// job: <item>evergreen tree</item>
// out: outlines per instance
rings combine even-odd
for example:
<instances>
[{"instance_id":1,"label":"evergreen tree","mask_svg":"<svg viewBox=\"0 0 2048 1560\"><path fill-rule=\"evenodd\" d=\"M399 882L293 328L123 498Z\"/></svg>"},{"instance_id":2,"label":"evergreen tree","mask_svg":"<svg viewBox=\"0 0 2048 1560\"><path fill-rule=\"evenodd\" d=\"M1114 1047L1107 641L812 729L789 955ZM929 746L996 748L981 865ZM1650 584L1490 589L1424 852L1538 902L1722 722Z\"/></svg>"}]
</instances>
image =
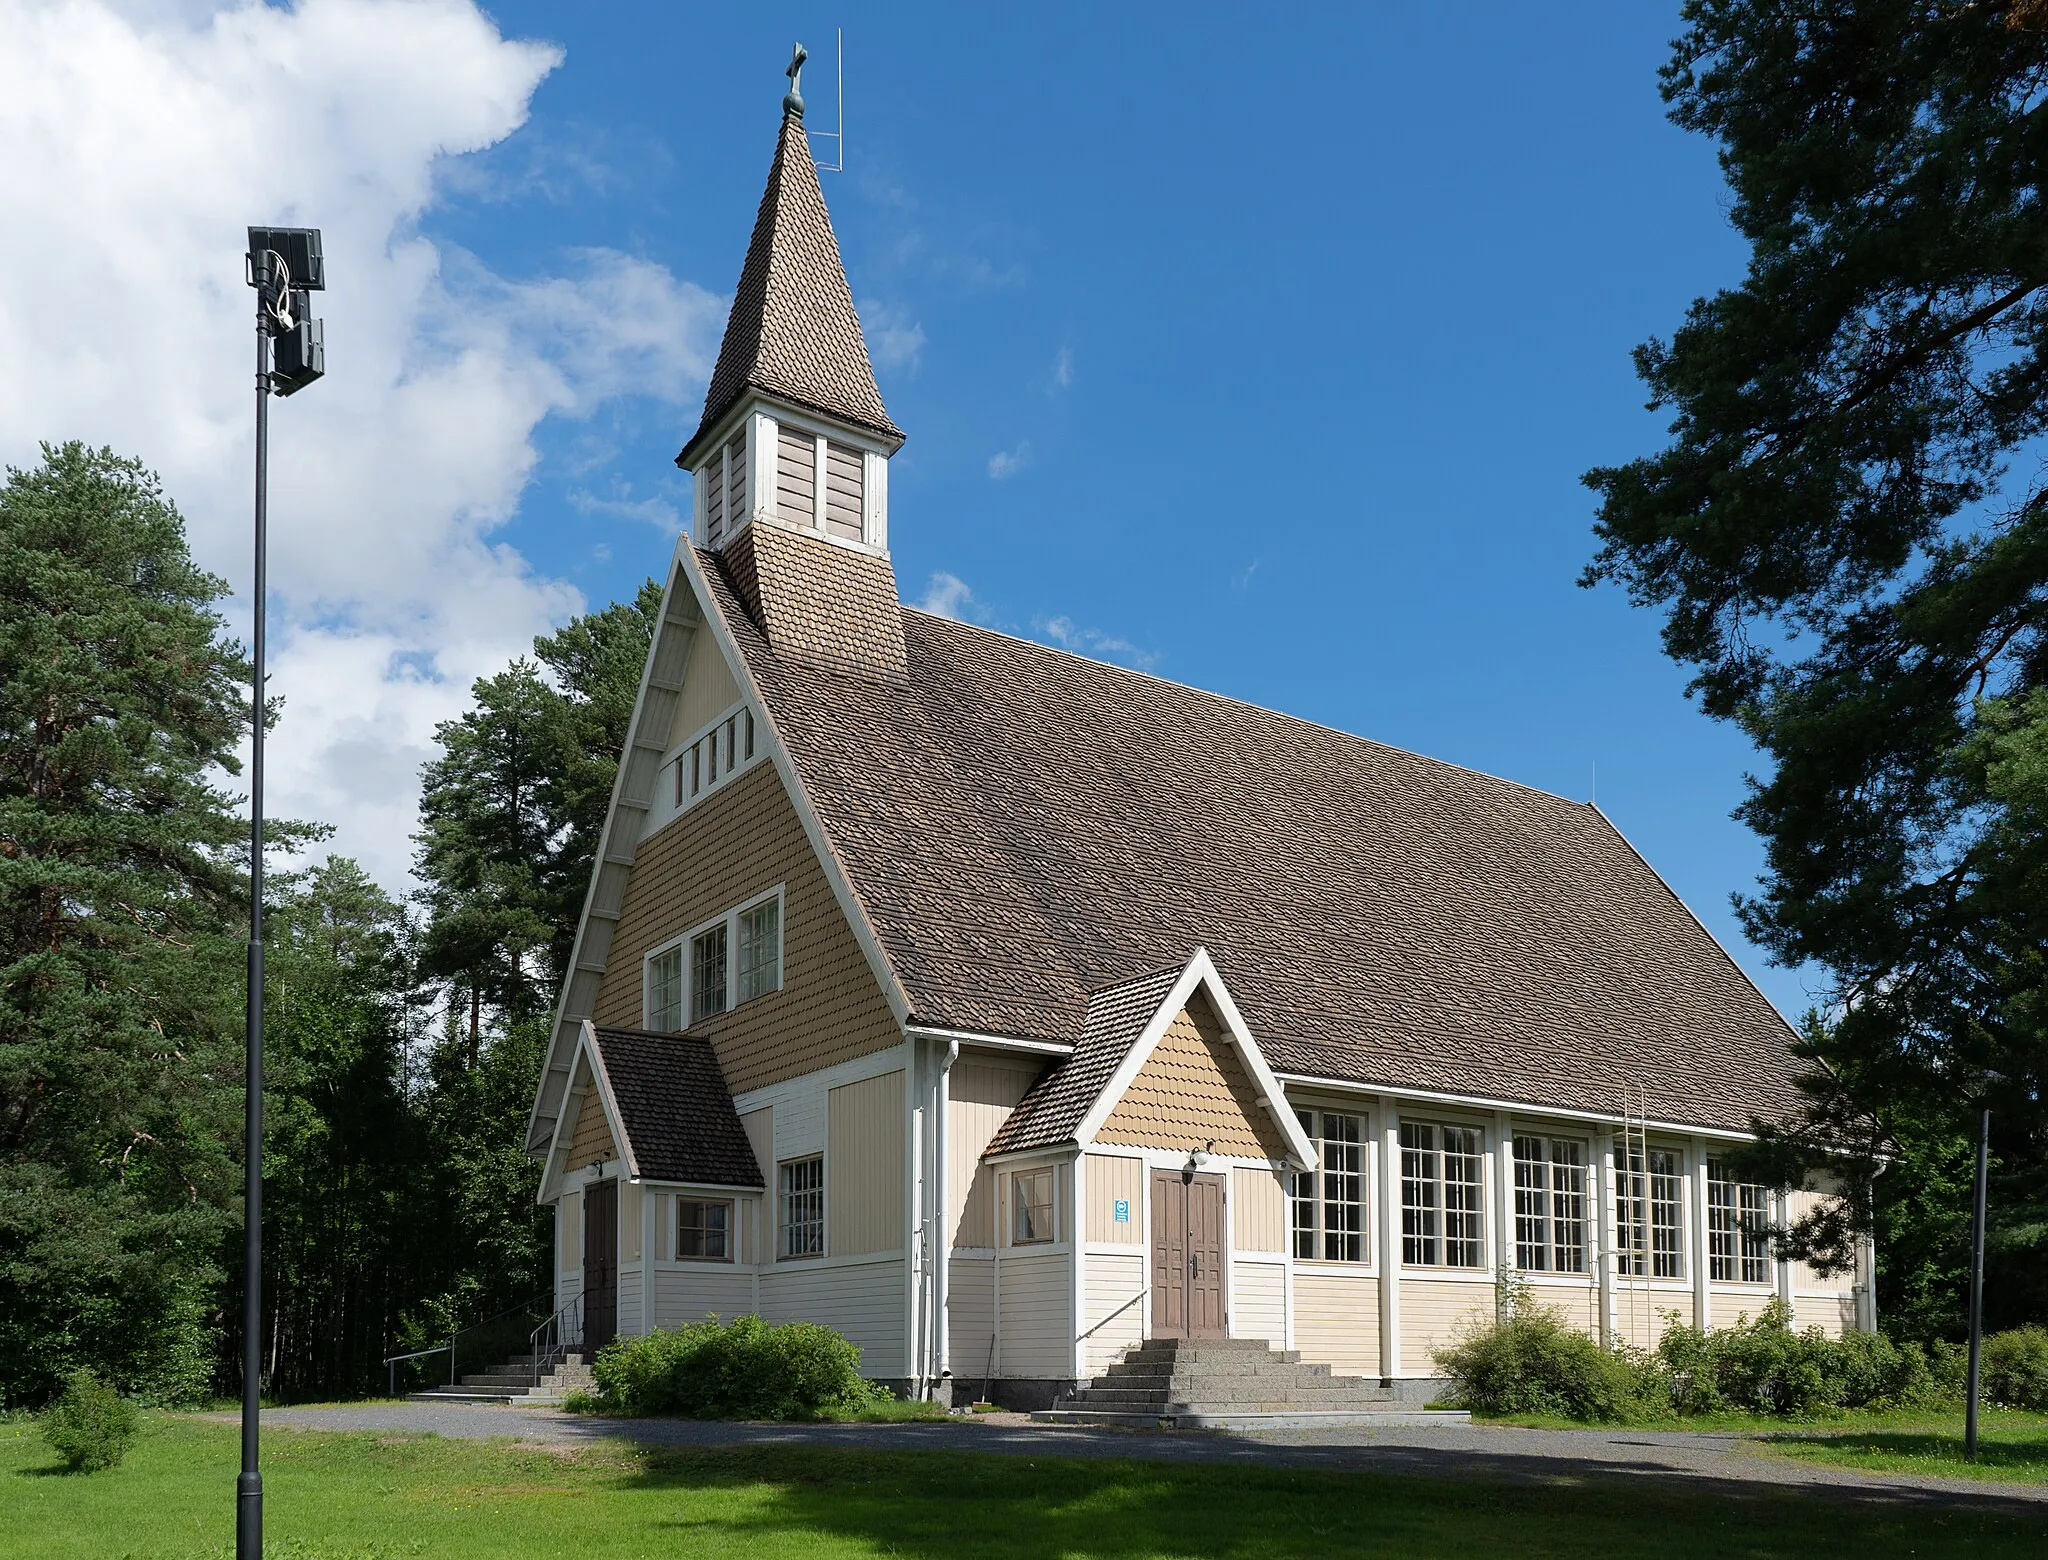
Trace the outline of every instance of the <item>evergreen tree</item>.
<instances>
[{"instance_id":1,"label":"evergreen tree","mask_svg":"<svg viewBox=\"0 0 2048 1560\"><path fill-rule=\"evenodd\" d=\"M36 1402L72 1370L88 1365L123 1388L171 1400L196 1395L208 1380L221 1235L239 1207L234 1144L240 1103L241 819L210 776L236 770L236 744L246 726L245 667L213 608L226 586L191 563L177 510L138 463L73 444L46 448L38 468L8 471L0 492L0 1402Z\"/></svg>"},{"instance_id":2,"label":"evergreen tree","mask_svg":"<svg viewBox=\"0 0 2048 1560\"><path fill-rule=\"evenodd\" d=\"M1601 548L1587 581L1613 580L1664 613L1664 642L1709 714L1739 723L1768 761L1741 810L1768 850L1762 893L1738 903L1747 931L1779 962L1824 968L1834 984L1829 1012L1809 1026L1813 1097L1809 1119L1775 1144L1781 1168L1829 1149L1864 1189L1890 1149L1905 1155L1844 1218L1809 1223L1795 1244L1833 1261L1875 1213L1883 1217L1886 1306L1901 1298L1959 1321L1955 1157L1981 1103L1997 1112L1993 1321L2048 1315L2048 623L2048 492L2037 441L2048 425L2048 151L2048 4L2027 0L1956 6L1936 0L1692 0L1662 84L1676 124L1715 137L1751 259L1742 283L1694 304L1679 331L1637 352L1653 405L1673 412L1670 443L1656 454L1593 473Z\"/></svg>"}]
</instances>

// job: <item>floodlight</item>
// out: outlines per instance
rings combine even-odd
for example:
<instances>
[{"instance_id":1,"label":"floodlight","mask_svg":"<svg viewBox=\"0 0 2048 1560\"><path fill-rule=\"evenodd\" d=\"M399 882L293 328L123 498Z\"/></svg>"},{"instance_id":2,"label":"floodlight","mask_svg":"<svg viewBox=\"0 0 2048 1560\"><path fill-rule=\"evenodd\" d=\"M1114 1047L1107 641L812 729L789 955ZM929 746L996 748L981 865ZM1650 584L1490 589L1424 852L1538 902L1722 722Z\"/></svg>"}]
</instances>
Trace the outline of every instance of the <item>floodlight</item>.
<instances>
[{"instance_id":1,"label":"floodlight","mask_svg":"<svg viewBox=\"0 0 2048 1560\"><path fill-rule=\"evenodd\" d=\"M307 228L267 228L251 227L247 230L252 282L258 285L279 280L268 275L264 257L270 253L280 257L288 274L288 284L293 291L324 290L324 271L320 230Z\"/></svg>"}]
</instances>

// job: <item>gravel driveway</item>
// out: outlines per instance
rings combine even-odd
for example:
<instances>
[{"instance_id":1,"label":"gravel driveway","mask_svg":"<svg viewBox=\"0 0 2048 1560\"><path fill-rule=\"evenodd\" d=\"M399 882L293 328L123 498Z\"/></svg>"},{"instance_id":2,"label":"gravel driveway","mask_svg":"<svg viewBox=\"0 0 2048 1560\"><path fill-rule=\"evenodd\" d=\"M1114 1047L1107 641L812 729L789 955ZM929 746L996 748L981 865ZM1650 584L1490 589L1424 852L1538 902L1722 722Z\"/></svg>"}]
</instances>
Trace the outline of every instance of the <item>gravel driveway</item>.
<instances>
[{"instance_id":1,"label":"gravel driveway","mask_svg":"<svg viewBox=\"0 0 2048 1560\"><path fill-rule=\"evenodd\" d=\"M1532 1430L1480 1424L1256 1433L1120 1431L1034 1424L1025 1416L998 1414L936 1424L862 1425L786 1425L596 1418L537 1408L458 1404L382 1403L273 1410L263 1414L266 1428L417 1432L460 1438L506 1437L557 1444L608 1438L674 1446L807 1445L895 1450L937 1448L1005 1454L1212 1462L1421 1474L1442 1477L1542 1482L1599 1477L1648 1477L1720 1484L1750 1495L1766 1488L1802 1490L1842 1498L1928 1505L2004 1506L2033 1515L2048 1515L2048 1486L1988 1485L1902 1474L1862 1473L1770 1454L1741 1434L1602 1430Z\"/></svg>"}]
</instances>

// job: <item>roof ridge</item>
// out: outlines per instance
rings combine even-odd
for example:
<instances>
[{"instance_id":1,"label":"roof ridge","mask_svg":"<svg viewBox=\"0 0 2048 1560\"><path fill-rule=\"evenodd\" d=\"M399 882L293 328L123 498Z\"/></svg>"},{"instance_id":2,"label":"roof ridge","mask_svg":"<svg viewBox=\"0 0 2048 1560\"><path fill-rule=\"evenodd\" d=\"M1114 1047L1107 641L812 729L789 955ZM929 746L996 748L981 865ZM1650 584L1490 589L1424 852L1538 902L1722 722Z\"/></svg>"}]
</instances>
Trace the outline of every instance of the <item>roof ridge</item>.
<instances>
[{"instance_id":1,"label":"roof ridge","mask_svg":"<svg viewBox=\"0 0 2048 1560\"><path fill-rule=\"evenodd\" d=\"M900 610L961 629L1001 638L1053 656L1064 657L1174 689L1188 692L1224 705L1248 709L1315 730L1325 732L1387 752L1504 785L1555 802L1582 809L1595 807L1592 802L1576 800L1502 775L1388 743L1320 721L1245 699L1220 694L1192 683L1172 679L1002 630L900 602Z\"/></svg>"}]
</instances>

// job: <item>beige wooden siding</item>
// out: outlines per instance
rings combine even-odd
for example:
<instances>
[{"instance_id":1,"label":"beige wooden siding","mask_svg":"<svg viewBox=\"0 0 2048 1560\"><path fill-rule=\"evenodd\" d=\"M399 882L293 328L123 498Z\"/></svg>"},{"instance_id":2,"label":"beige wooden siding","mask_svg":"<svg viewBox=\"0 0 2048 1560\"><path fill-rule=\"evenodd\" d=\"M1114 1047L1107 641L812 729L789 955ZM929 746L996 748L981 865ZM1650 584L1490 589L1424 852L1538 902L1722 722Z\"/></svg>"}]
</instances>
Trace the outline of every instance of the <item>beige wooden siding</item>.
<instances>
[{"instance_id":1,"label":"beige wooden siding","mask_svg":"<svg viewBox=\"0 0 2048 1560\"><path fill-rule=\"evenodd\" d=\"M1598 1338L1600 1329L1599 1292L1596 1286L1587 1284L1545 1283L1527 1274L1522 1274L1527 1283L1528 1302L1558 1315L1573 1329Z\"/></svg>"},{"instance_id":2,"label":"beige wooden siding","mask_svg":"<svg viewBox=\"0 0 2048 1560\"><path fill-rule=\"evenodd\" d=\"M766 1186L768 1195L773 1195L774 1187L775 1156L773 1142L773 1107L763 1107L740 1116L740 1122Z\"/></svg>"},{"instance_id":3,"label":"beige wooden siding","mask_svg":"<svg viewBox=\"0 0 2048 1560\"><path fill-rule=\"evenodd\" d=\"M740 688L713 635L706 629L693 634L682 687L666 745L673 748L687 741L715 718L740 701ZM674 775L664 770L664 782L673 788Z\"/></svg>"},{"instance_id":4,"label":"beige wooden siding","mask_svg":"<svg viewBox=\"0 0 2048 1560\"><path fill-rule=\"evenodd\" d=\"M725 519L724 463L721 451L713 454L697 478L706 488L705 516L706 536L702 540L705 545L716 546L725 538Z\"/></svg>"},{"instance_id":5,"label":"beige wooden siding","mask_svg":"<svg viewBox=\"0 0 2048 1560\"><path fill-rule=\"evenodd\" d=\"M1831 1295L1794 1295L1794 1326L1801 1331L1816 1326L1829 1337L1837 1337L1854 1325L1853 1296L1845 1292Z\"/></svg>"},{"instance_id":6,"label":"beige wooden siding","mask_svg":"<svg viewBox=\"0 0 2048 1560\"><path fill-rule=\"evenodd\" d=\"M1085 1364L1090 1373L1104 1369L1143 1340L1145 1328L1144 1301L1146 1254L1096 1254L1085 1264Z\"/></svg>"},{"instance_id":7,"label":"beige wooden siding","mask_svg":"<svg viewBox=\"0 0 2048 1560\"><path fill-rule=\"evenodd\" d=\"M1232 1337L1265 1339L1276 1347L1284 1346L1285 1334L1286 1268L1284 1263L1237 1261L1232 1264L1229 1332Z\"/></svg>"},{"instance_id":8,"label":"beige wooden siding","mask_svg":"<svg viewBox=\"0 0 2048 1560\"><path fill-rule=\"evenodd\" d=\"M1089 1153L1085 1167L1085 1191L1087 1199L1086 1239L1091 1242L1142 1245L1146 1242L1144 1200L1145 1167L1141 1159ZM1115 1219L1115 1204L1120 1200L1128 1204L1128 1219L1120 1224Z\"/></svg>"},{"instance_id":9,"label":"beige wooden siding","mask_svg":"<svg viewBox=\"0 0 2048 1560\"><path fill-rule=\"evenodd\" d=\"M777 516L784 522L806 528L814 528L815 443L813 435L784 425L778 429L777 473Z\"/></svg>"},{"instance_id":10,"label":"beige wooden siding","mask_svg":"<svg viewBox=\"0 0 2048 1560\"><path fill-rule=\"evenodd\" d=\"M1773 1297L1774 1292L1768 1288L1742 1289L1715 1289L1710 1296L1710 1321L1715 1328L1732 1327L1745 1320L1754 1321Z\"/></svg>"},{"instance_id":11,"label":"beige wooden siding","mask_svg":"<svg viewBox=\"0 0 2048 1560\"><path fill-rule=\"evenodd\" d=\"M950 1263L947 1303L948 1307L950 1364L957 1382L976 1392L994 1365L991 1349L994 1336L994 1260L985 1256L954 1256Z\"/></svg>"},{"instance_id":12,"label":"beige wooden siding","mask_svg":"<svg viewBox=\"0 0 2048 1560\"><path fill-rule=\"evenodd\" d=\"M905 1084L903 1071L898 1070L829 1090L826 1189L828 1254L835 1256L900 1250L904 1247L905 1181Z\"/></svg>"},{"instance_id":13,"label":"beige wooden siding","mask_svg":"<svg viewBox=\"0 0 2048 1560\"><path fill-rule=\"evenodd\" d=\"M1295 1346L1308 1362L1329 1364L1335 1373L1376 1376L1381 1373L1379 1354L1379 1290L1377 1282L1364 1275L1297 1269L1294 1278Z\"/></svg>"},{"instance_id":14,"label":"beige wooden siding","mask_svg":"<svg viewBox=\"0 0 2048 1560\"><path fill-rule=\"evenodd\" d=\"M615 1160L621 1157L604 1114L601 1097L586 1067L580 1070L584 1083L583 1095L571 1135L566 1170L578 1170L599 1162Z\"/></svg>"},{"instance_id":15,"label":"beige wooden siding","mask_svg":"<svg viewBox=\"0 0 2048 1560\"><path fill-rule=\"evenodd\" d=\"M820 1322L841 1332L861 1349L860 1372L869 1377L899 1377L905 1374L905 1316L906 1268L902 1258L824 1266L792 1262L762 1272L760 1280L760 1315L772 1324L794 1320Z\"/></svg>"},{"instance_id":16,"label":"beige wooden siding","mask_svg":"<svg viewBox=\"0 0 2048 1560\"><path fill-rule=\"evenodd\" d=\"M642 1012L642 957L647 949L781 882L786 884L783 988L692 1027L712 1042L729 1088L737 1094L900 1044L901 1033L772 766L762 763L639 844L594 1010L598 1024L637 1028Z\"/></svg>"},{"instance_id":17,"label":"beige wooden siding","mask_svg":"<svg viewBox=\"0 0 2048 1560\"><path fill-rule=\"evenodd\" d=\"M1400 1291L1402 1373L1411 1376L1437 1373L1432 1350L1450 1347L1473 1328L1490 1321L1495 1313L1495 1292L1492 1284L1403 1279Z\"/></svg>"},{"instance_id":18,"label":"beige wooden siding","mask_svg":"<svg viewBox=\"0 0 2048 1560\"><path fill-rule=\"evenodd\" d=\"M691 1263L658 1269L655 1275L655 1325L670 1328L702 1322L709 1317L730 1318L752 1310L752 1275L721 1264Z\"/></svg>"},{"instance_id":19,"label":"beige wooden siding","mask_svg":"<svg viewBox=\"0 0 2048 1560\"><path fill-rule=\"evenodd\" d=\"M621 1264L638 1263L642 1260L643 1187L635 1183L627 1182L620 1185L618 1202L619 1232L619 1259Z\"/></svg>"},{"instance_id":20,"label":"beige wooden siding","mask_svg":"<svg viewBox=\"0 0 2048 1560\"><path fill-rule=\"evenodd\" d=\"M1635 1346L1655 1347L1675 1315L1679 1324L1690 1325L1694 1318L1695 1298L1689 1287L1658 1288L1646 1290L1628 1287L1625 1282L1617 1284L1614 1296L1615 1341Z\"/></svg>"},{"instance_id":21,"label":"beige wooden siding","mask_svg":"<svg viewBox=\"0 0 2048 1560\"><path fill-rule=\"evenodd\" d=\"M985 1248L995 1244L995 1194L993 1169L980 1158L1008 1115L1043 1070L1041 1064L962 1054L950 1071L947 1155L947 1193L952 1231L951 1246Z\"/></svg>"},{"instance_id":22,"label":"beige wooden siding","mask_svg":"<svg viewBox=\"0 0 2048 1560\"><path fill-rule=\"evenodd\" d=\"M1249 1252L1282 1252L1287 1249L1286 1202L1281 1175L1268 1169L1240 1167L1233 1168L1231 1186L1233 1206L1233 1237L1236 1250Z\"/></svg>"},{"instance_id":23,"label":"beige wooden siding","mask_svg":"<svg viewBox=\"0 0 2048 1560\"><path fill-rule=\"evenodd\" d=\"M1096 1136L1101 1143L1193 1151L1212 1144L1215 1152L1237 1156L1285 1159L1288 1152L1283 1134L1257 1099L1248 1071L1205 1001L1197 996L1171 1024Z\"/></svg>"},{"instance_id":24,"label":"beige wooden siding","mask_svg":"<svg viewBox=\"0 0 2048 1560\"><path fill-rule=\"evenodd\" d=\"M1806 1262L1796 1261L1791 1264L1791 1284L1795 1296L1817 1291L1847 1293L1855 1282L1851 1273L1824 1275ZM1786 1215L1788 1223L1792 1223L1822 1208L1835 1199L1826 1191L1802 1190L1787 1193Z\"/></svg>"},{"instance_id":25,"label":"beige wooden siding","mask_svg":"<svg viewBox=\"0 0 2048 1560\"><path fill-rule=\"evenodd\" d=\"M861 540L863 536L863 459L860 451L839 444L827 442L827 486L824 516L824 528L828 534L851 540Z\"/></svg>"},{"instance_id":26,"label":"beige wooden siding","mask_svg":"<svg viewBox=\"0 0 2048 1560\"><path fill-rule=\"evenodd\" d=\"M1000 1375L1023 1377L1066 1377L1072 1374L1069 1346L1070 1284L1068 1255L1064 1251L1005 1255L1000 1263Z\"/></svg>"},{"instance_id":27,"label":"beige wooden siding","mask_svg":"<svg viewBox=\"0 0 2048 1560\"><path fill-rule=\"evenodd\" d=\"M651 1192L655 1205L652 1223L654 1244L654 1259L658 1262L674 1261L674 1230L677 1214L672 1194L665 1192Z\"/></svg>"},{"instance_id":28,"label":"beige wooden siding","mask_svg":"<svg viewBox=\"0 0 2048 1560\"><path fill-rule=\"evenodd\" d=\"M558 1268L561 1273L581 1272L582 1264L582 1248L581 1233L582 1193L578 1191L564 1194L557 1202Z\"/></svg>"}]
</instances>

